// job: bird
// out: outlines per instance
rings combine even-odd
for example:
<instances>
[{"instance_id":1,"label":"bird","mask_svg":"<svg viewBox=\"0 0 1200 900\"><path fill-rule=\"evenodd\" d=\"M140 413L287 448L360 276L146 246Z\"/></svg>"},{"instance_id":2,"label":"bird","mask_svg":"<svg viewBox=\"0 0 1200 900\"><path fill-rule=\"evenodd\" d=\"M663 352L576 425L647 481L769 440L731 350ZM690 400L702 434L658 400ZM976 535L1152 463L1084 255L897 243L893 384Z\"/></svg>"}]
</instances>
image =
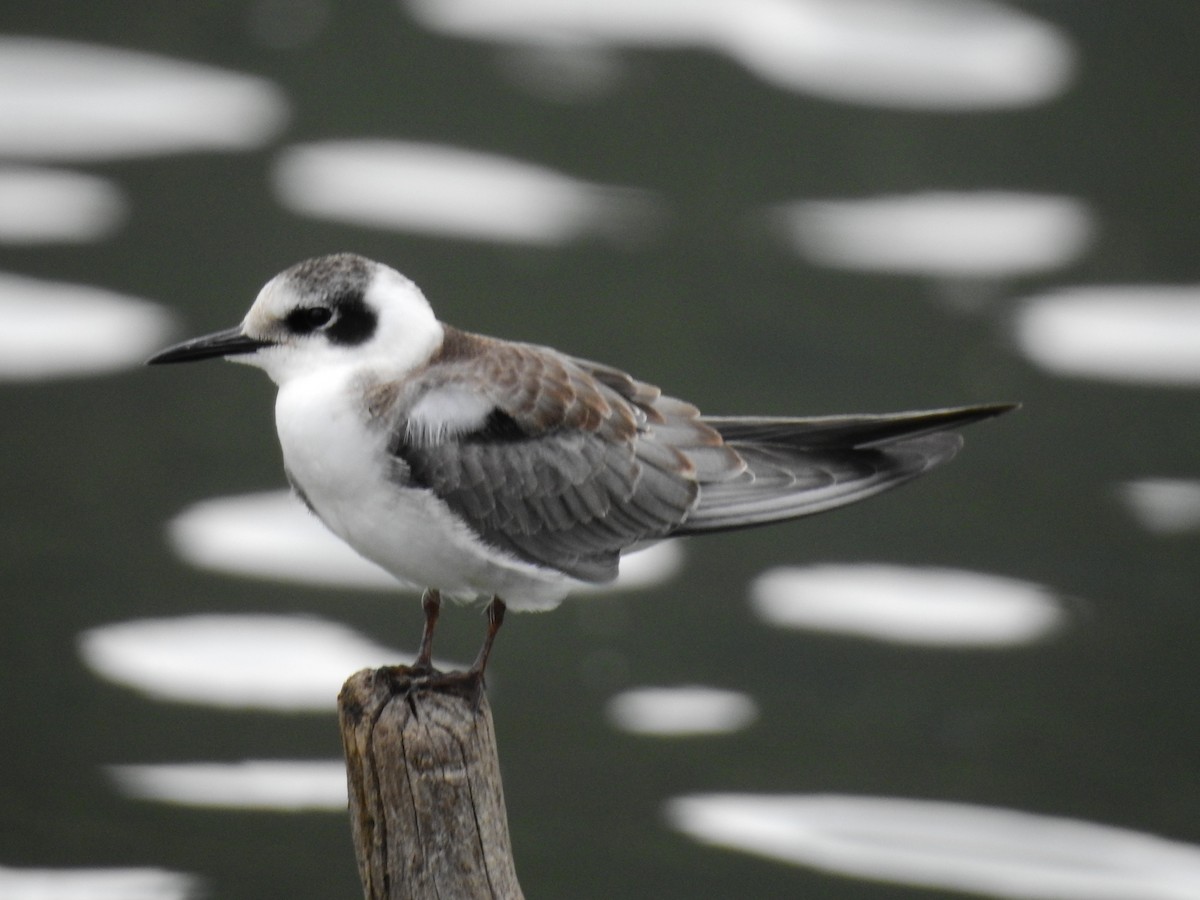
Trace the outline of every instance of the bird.
<instances>
[{"instance_id":1,"label":"bird","mask_svg":"<svg viewBox=\"0 0 1200 900\"><path fill-rule=\"evenodd\" d=\"M780 522L854 503L915 478L952 458L962 444L956 428L1016 409L1015 403L993 403L897 413L793 418L708 415L615 367L565 354L549 347L484 336L441 322L417 285L393 268L353 253L336 253L298 262L265 283L240 325L170 346L146 361L151 366L221 358L262 368L278 387L275 420L287 480L303 504L349 546L403 582L423 588L424 626L413 672L432 672L433 635L444 599L486 602L487 627L480 651L468 674L481 680L506 610L551 610L575 587L615 580L622 555L662 540Z\"/></svg>"}]
</instances>

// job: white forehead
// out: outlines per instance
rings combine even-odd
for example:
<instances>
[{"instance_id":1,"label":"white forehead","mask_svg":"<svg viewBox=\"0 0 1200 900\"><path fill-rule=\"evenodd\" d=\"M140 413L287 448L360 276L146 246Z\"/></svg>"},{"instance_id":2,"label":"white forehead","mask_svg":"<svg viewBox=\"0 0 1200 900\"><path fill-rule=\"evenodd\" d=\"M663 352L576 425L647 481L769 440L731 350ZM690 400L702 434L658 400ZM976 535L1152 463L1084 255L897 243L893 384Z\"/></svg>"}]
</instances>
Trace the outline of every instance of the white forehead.
<instances>
[{"instance_id":1,"label":"white forehead","mask_svg":"<svg viewBox=\"0 0 1200 900\"><path fill-rule=\"evenodd\" d=\"M270 325L284 318L289 311L299 305L300 297L280 274L268 281L259 292L246 317L244 325L256 331L264 330Z\"/></svg>"}]
</instances>

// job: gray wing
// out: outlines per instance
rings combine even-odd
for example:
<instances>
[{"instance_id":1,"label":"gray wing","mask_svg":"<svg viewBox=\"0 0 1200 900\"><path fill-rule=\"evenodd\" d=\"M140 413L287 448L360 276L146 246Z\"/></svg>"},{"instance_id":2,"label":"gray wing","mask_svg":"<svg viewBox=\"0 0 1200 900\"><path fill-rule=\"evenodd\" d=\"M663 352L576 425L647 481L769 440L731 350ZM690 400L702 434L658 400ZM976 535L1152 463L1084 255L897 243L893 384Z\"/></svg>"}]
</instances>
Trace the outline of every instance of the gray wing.
<instances>
[{"instance_id":1,"label":"gray wing","mask_svg":"<svg viewBox=\"0 0 1200 900\"><path fill-rule=\"evenodd\" d=\"M377 392L391 409L392 451L409 481L426 487L448 504L483 540L520 558L592 582L615 578L621 553L634 545L664 537L757 525L818 512L860 500L906 481L951 458L962 441L944 430L1004 412L1009 406L972 407L890 415L793 419L701 417L695 408L611 367L565 356L547 348L494 340L449 329L441 352L402 389L385 384ZM455 398L446 406L471 411L445 427L434 421L412 426L424 399Z\"/></svg>"},{"instance_id":2,"label":"gray wing","mask_svg":"<svg viewBox=\"0 0 1200 900\"><path fill-rule=\"evenodd\" d=\"M962 445L961 436L946 431L1015 409L1015 404L986 405L884 415L824 417L804 419L703 417L702 421L717 431L748 465L740 476L715 484L702 484L699 502L675 534L690 534L752 526L817 513L861 500L904 483L951 459Z\"/></svg>"},{"instance_id":3,"label":"gray wing","mask_svg":"<svg viewBox=\"0 0 1200 900\"><path fill-rule=\"evenodd\" d=\"M612 368L564 356L547 348L497 341L453 330L438 357L407 388L394 421L391 452L404 464L408 479L431 490L463 518L483 540L522 559L589 581L608 581L616 576L620 553L635 544L665 536L680 526L697 500L700 482L736 477L745 468L740 458L725 446L717 432L700 423L698 411ZM432 427L412 428L404 412L416 410L422 398L457 389L487 400L477 420L455 433L441 433Z\"/></svg>"}]
</instances>

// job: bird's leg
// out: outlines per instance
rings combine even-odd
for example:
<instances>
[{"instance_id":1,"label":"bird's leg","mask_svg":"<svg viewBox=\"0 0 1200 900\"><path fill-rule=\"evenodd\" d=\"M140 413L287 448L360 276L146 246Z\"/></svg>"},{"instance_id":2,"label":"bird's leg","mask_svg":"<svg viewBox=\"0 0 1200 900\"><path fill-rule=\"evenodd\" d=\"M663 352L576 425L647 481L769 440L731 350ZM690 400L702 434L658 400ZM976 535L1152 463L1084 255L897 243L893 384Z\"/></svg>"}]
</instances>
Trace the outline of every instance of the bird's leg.
<instances>
[{"instance_id":1,"label":"bird's leg","mask_svg":"<svg viewBox=\"0 0 1200 900\"><path fill-rule=\"evenodd\" d=\"M429 588L424 591L422 598L422 606L425 618L419 651L411 669L420 672L432 672L432 652L433 636L440 613L441 601L440 590Z\"/></svg>"},{"instance_id":2,"label":"bird's leg","mask_svg":"<svg viewBox=\"0 0 1200 900\"><path fill-rule=\"evenodd\" d=\"M506 609L506 605L500 597L494 596L487 608L487 614L488 624L483 643L476 659L468 673L472 677L482 679L495 638L503 622Z\"/></svg>"}]
</instances>

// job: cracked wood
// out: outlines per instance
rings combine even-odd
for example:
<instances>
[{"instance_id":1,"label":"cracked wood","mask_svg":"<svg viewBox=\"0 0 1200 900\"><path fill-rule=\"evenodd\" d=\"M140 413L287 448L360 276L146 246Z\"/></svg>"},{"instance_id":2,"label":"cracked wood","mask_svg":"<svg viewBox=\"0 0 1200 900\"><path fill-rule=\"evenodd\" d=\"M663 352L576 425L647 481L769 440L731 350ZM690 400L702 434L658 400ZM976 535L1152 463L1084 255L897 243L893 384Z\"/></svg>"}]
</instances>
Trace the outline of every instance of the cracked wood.
<instances>
[{"instance_id":1,"label":"cracked wood","mask_svg":"<svg viewBox=\"0 0 1200 900\"><path fill-rule=\"evenodd\" d=\"M483 689L444 675L411 679L405 666L357 672L345 684L339 697L339 717L346 759L352 830L360 874L366 900L475 900L520 900L522 896L513 864L491 714Z\"/></svg>"}]
</instances>

